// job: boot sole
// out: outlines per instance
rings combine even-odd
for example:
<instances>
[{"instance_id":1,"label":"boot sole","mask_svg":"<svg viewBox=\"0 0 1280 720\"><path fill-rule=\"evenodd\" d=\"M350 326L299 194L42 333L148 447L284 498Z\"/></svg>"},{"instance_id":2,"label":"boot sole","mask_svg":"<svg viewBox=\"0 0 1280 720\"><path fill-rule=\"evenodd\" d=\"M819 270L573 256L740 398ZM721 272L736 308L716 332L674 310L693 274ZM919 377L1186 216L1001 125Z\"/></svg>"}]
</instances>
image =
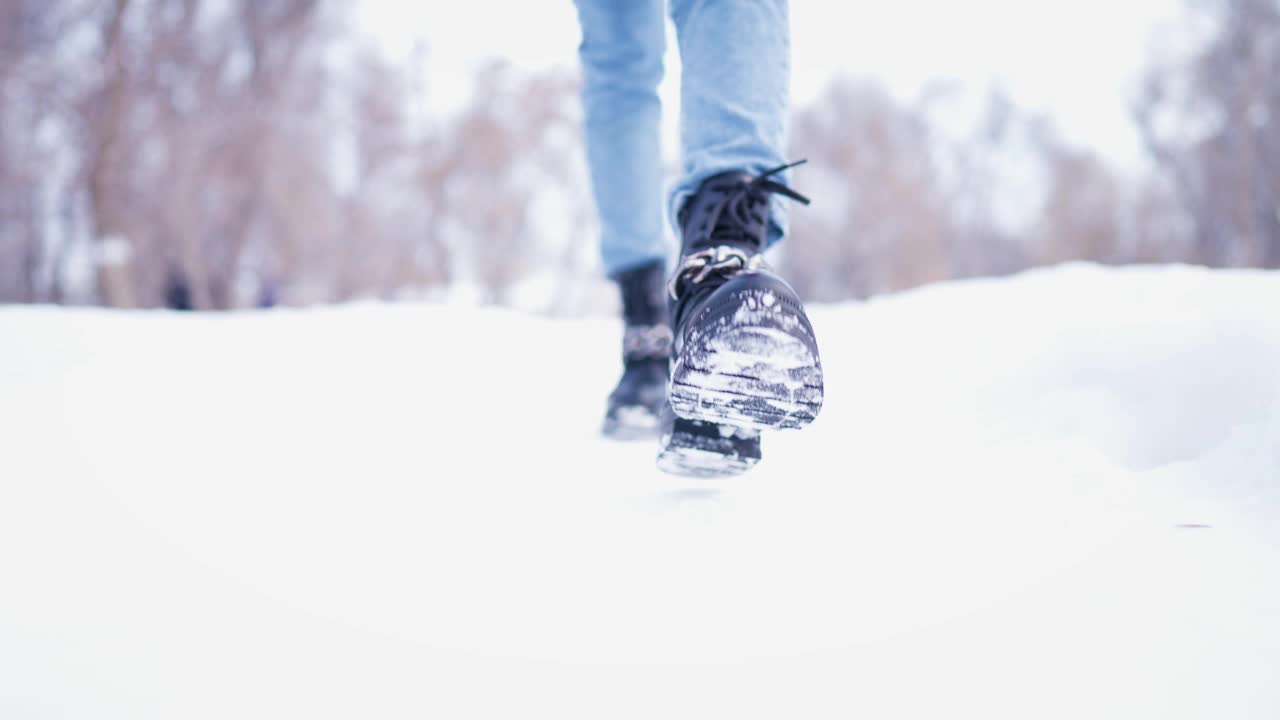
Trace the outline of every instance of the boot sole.
<instances>
[{"instance_id":1,"label":"boot sole","mask_svg":"<svg viewBox=\"0 0 1280 720\"><path fill-rule=\"evenodd\" d=\"M670 399L675 414L684 419L723 424L756 430L801 429L811 423L819 413L823 399L823 372L810 338L782 328L759 325L724 325L702 337L683 351L672 372Z\"/></svg>"},{"instance_id":2,"label":"boot sole","mask_svg":"<svg viewBox=\"0 0 1280 720\"><path fill-rule=\"evenodd\" d=\"M722 478L740 475L752 469L761 459L759 431L670 416L668 428L662 433L657 463L659 469L670 474L696 478Z\"/></svg>"}]
</instances>

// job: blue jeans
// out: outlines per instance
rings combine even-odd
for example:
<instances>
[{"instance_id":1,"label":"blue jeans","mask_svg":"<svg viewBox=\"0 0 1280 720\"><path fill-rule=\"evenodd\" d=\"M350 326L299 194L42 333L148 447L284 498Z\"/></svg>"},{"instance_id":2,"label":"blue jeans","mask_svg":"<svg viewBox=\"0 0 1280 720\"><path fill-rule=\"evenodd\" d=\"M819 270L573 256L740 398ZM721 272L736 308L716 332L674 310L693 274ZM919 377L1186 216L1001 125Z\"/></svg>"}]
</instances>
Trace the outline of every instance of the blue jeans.
<instances>
[{"instance_id":1,"label":"blue jeans","mask_svg":"<svg viewBox=\"0 0 1280 720\"><path fill-rule=\"evenodd\" d=\"M670 0L670 14L675 26L681 58L681 175L663 200L662 160L659 135L661 104L656 90L662 78L665 37L664 0L576 0L582 32L580 51L584 82L582 91L588 164L601 225L601 254L608 275L671 256L662 233L663 212L678 238L677 211L703 180L721 172L739 170L757 174L784 163L783 150L789 99L790 52L788 0ZM780 198L772 198L768 241L770 245L784 237L788 221ZM786 183L786 173L774 177Z\"/></svg>"}]
</instances>

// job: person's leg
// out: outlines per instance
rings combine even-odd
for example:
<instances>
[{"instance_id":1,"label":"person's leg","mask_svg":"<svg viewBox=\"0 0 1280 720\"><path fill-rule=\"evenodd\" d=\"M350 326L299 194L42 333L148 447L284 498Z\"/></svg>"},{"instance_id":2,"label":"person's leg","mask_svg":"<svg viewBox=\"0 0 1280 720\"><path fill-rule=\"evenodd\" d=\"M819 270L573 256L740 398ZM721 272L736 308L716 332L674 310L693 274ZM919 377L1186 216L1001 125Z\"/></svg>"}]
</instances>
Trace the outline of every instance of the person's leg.
<instances>
[{"instance_id":1,"label":"person's leg","mask_svg":"<svg viewBox=\"0 0 1280 720\"><path fill-rule=\"evenodd\" d=\"M576 0L583 38L579 50L583 76L582 100L588 164L601 227L601 253L606 273L611 277L642 265L665 262L669 252L663 235L662 166L660 139L661 104L656 90L663 76L665 18L662 0Z\"/></svg>"},{"instance_id":2,"label":"person's leg","mask_svg":"<svg viewBox=\"0 0 1280 720\"><path fill-rule=\"evenodd\" d=\"M669 472L694 475L728 475L745 471L760 460L760 430L804 428L817 417L823 398L823 375L813 328L794 289L763 262L763 250L784 237L787 223L782 198L808 203L808 199L787 187L782 151L789 108L789 29L787 0L671 0L671 10L681 48L683 174L670 196L669 216L681 241L680 257L669 284L673 347L669 399L670 413L663 425L658 465Z\"/></svg>"},{"instance_id":3,"label":"person's leg","mask_svg":"<svg viewBox=\"0 0 1280 720\"><path fill-rule=\"evenodd\" d=\"M676 28L682 66L681 109L682 166L680 179L673 187L668 200L668 218L679 234L678 211L707 178L732 170L758 175L785 163L783 153L789 109L790 55L789 16L788 0L670 0L670 13ZM786 234L787 214L781 197L771 198L768 244L776 242ZM771 178L786 184L785 172Z\"/></svg>"},{"instance_id":4,"label":"person's leg","mask_svg":"<svg viewBox=\"0 0 1280 720\"><path fill-rule=\"evenodd\" d=\"M582 36L580 55L584 81L582 96L588 164L601 227L600 248L605 271L619 286L624 322L622 377L608 398L602 433L614 439L652 438L658 430L658 415L666 404L670 337L663 291L668 248L664 239L660 134L661 104L656 90L662 78L666 18L662 0L577 0Z\"/></svg>"}]
</instances>

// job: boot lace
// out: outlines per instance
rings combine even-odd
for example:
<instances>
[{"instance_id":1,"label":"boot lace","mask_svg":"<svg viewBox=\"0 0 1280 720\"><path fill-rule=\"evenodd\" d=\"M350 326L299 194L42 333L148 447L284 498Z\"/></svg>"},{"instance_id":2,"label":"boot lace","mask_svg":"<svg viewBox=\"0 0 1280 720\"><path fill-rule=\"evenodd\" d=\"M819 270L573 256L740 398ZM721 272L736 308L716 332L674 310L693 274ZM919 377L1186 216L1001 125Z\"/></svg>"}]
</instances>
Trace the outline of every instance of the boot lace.
<instances>
[{"instance_id":1,"label":"boot lace","mask_svg":"<svg viewBox=\"0 0 1280 720\"><path fill-rule=\"evenodd\" d=\"M714 274L725 279L744 271L754 271L766 266L762 255L745 251L727 243L748 241L754 243L759 229L767 223L769 194L776 193L807 205L811 200L770 177L808 161L803 160L775 167L744 183L740 181L711 187L724 193L718 203L714 205L697 231L699 237L695 244L718 243L683 256L679 266L668 283L668 294L675 301L686 286L699 284Z\"/></svg>"}]
</instances>

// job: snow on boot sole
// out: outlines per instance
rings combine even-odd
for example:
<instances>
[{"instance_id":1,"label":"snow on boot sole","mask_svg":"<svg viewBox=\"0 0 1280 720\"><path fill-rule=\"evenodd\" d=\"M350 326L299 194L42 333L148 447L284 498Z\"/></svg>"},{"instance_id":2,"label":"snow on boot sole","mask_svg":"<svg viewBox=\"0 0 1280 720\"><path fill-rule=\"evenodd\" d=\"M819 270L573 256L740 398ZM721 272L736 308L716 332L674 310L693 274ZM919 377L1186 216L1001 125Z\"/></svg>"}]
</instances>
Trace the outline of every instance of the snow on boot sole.
<instances>
[{"instance_id":1,"label":"snow on boot sole","mask_svg":"<svg viewBox=\"0 0 1280 720\"><path fill-rule=\"evenodd\" d=\"M761 459L759 431L673 417L669 418L670 426L662 433L657 465L659 469L670 474L698 478L719 478L740 475L754 467Z\"/></svg>"},{"instance_id":2,"label":"snow on boot sole","mask_svg":"<svg viewBox=\"0 0 1280 720\"><path fill-rule=\"evenodd\" d=\"M823 374L809 322L803 314L777 302L773 293L748 292L739 297L741 305L702 320L704 331L688 339L672 371L670 398L675 414L683 418L765 430L802 428L815 420L823 402Z\"/></svg>"}]
</instances>

